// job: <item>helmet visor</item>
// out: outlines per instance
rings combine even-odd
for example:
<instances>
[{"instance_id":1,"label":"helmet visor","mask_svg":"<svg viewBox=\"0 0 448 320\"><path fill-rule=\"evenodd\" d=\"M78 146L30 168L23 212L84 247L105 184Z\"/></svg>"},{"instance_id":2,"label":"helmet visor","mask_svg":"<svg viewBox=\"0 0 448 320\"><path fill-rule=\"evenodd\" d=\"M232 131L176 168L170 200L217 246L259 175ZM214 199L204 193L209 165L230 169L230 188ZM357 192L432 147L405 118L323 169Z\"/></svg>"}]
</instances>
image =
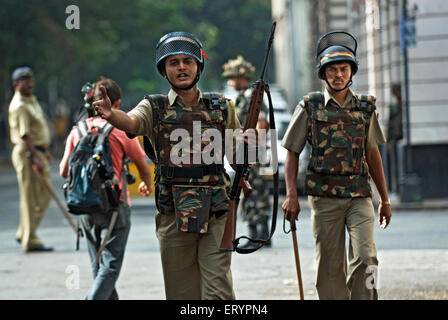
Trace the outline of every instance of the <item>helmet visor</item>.
<instances>
[{"instance_id":1,"label":"helmet visor","mask_svg":"<svg viewBox=\"0 0 448 320\"><path fill-rule=\"evenodd\" d=\"M341 31L334 31L326 34L319 39L317 48L316 57L318 57L323 51L332 46L340 46L344 47L349 50L355 55L356 55L357 46L357 42L355 38L347 32Z\"/></svg>"}]
</instances>

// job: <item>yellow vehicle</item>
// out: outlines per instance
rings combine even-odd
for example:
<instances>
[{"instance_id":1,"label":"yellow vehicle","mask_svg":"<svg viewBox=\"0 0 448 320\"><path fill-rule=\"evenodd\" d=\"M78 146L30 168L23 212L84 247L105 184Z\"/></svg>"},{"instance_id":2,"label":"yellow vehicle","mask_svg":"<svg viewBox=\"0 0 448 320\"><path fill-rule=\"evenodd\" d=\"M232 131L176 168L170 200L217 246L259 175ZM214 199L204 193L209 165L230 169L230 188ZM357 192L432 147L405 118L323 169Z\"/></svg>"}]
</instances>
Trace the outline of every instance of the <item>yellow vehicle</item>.
<instances>
[{"instance_id":1,"label":"yellow vehicle","mask_svg":"<svg viewBox=\"0 0 448 320\"><path fill-rule=\"evenodd\" d=\"M135 176L136 180L134 184L128 185L128 189L131 197L143 197L138 191L138 187L142 180L140 179L137 168L133 162L129 162L129 172ZM147 163L148 163L151 169L151 184L154 185L154 170L155 166L152 162L151 160L147 159ZM151 197L155 196L153 192L150 196Z\"/></svg>"},{"instance_id":2,"label":"yellow vehicle","mask_svg":"<svg viewBox=\"0 0 448 320\"><path fill-rule=\"evenodd\" d=\"M128 185L128 189L131 197L143 197L138 191L138 187L139 185L142 181L139 176L138 171L135 164L131 161L129 164L129 172L134 175L136 179L135 183ZM153 162L147 158L146 159L146 160L150 167L151 171L151 183L153 187L154 185L154 172L155 166ZM143 139L140 135L138 138L141 145L143 148ZM153 192L150 196L150 197L154 197L154 193Z\"/></svg>"}]
</instances>

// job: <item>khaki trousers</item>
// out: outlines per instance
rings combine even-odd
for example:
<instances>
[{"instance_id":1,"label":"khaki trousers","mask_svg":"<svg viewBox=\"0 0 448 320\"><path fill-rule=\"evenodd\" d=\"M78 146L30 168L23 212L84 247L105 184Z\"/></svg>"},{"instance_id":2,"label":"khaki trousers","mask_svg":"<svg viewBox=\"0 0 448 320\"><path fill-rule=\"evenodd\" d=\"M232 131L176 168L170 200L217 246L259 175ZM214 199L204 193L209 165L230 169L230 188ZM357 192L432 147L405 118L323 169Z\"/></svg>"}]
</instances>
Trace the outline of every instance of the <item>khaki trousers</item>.
<instances>
[{"instance_id":1,"label":"khaki trousers","mask_svg":"<svg viewBox=\"0 0 448 320\"><path fill-rule=\"evenodd\" d=\"M311 220L313 233L315 238L317 267L316 288L320 299L351 299L355 300L366 299L376 300L377 296L378 278L377 269L378 264L376 247L374 241L374 232L375 218L374 209L371 198L335 198L310 196L309 200L312 210ZM348 265L348 271L345 243L346 229L349 236Z\"/></svg>"},{"instance_id":2,"label":"khaki trousers","mask_svg":"<svg viewBox=\"0 0 448 320\"><path fill-rule=\"evenodd\" d=\"M36 231L51 200L51 194L43 184L40 178L34 171L31 165L31 161L26 155L26 148L20 144L14 146L12 153L12 162L17 174L20 196L20 216L18 229L16 233L16 239L20 240L23 250L28 251L42 243L36 234ZM50 184L50 167L48 162L41 152L38 151L44 168L43 176Z\"/></svg>"},{"instance_id":3,"label":"khaki trousers","mask_svg":"<svg viewBox=\"0 0 448 320\"><path fill-rule=\"evenodd\" d=\"M233 289L231 268L231 252L220 252L219 247L224 230L227 214L217 218L213 216L209 219L208 232L204 234L182 232L177 230L174 213L156 214L156 233L159 241L163 271L166 297L169 300L235 300L235 295Z\"/></svg>"}]
</instances>

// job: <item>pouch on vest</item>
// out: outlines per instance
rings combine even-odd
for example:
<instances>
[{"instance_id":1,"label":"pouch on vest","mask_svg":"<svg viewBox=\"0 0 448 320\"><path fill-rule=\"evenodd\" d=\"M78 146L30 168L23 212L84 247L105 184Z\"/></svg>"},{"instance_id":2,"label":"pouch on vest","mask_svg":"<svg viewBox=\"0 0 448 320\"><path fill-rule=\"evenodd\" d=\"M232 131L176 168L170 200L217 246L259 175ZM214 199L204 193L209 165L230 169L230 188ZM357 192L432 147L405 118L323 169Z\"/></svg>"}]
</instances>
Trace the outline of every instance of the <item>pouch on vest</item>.
<instances>
[{"instance_id":1,"label":"pouch on vest","mask_svg":"<svg viewBox=\"0 0 448 320\"><path fill-rule=\"evenodd\" d=\"M177 227L179 231L194 233L207 233L208 229L208 222L210 213L212 193L212 189L207 187L172 186L172 191Z\"/></svg>"}]
</instances>

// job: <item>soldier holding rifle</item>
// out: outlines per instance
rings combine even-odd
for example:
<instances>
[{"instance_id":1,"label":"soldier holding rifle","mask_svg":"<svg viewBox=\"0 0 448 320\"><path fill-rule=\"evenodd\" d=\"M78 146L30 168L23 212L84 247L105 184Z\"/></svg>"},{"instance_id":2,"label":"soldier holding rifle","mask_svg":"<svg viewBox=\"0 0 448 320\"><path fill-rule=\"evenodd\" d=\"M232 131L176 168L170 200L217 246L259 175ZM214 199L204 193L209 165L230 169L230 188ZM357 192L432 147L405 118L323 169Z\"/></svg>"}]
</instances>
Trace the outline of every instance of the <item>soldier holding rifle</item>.
<instances>
[{"instance_id":1,"label":"soldier holding rifle","mask_svg":"<svg viewBox=\"0 0 448 320\"><path fill-rule=\"evenodd\" d=\"M250 196L242 199L241 210L244 221L248 222L249 233L249 237L255 239L267 239L269 236L269 228L268 223L271 212L269 200L271 195L271 191L267 186L270 182L268 177L262 173L262 166L258 164L251 169L249 175L249 182L253 190ZM238 119L243 123L245 123L246 118L250 104L250 100L253 92L253 88L250 84L255 72L255 68L250 62L245 60L241 55L234 59L229 59L223 66L224 71L222 75L228 79L228 83L239 93L235 101L235 106ZM257 124L257 129L268 130L269 128L267 120L267 107L262 103ZM253 245L249 242L247 242L245 248ZM270 240L264 245L271 246Z\"/></svg>"},{"instance_id":2,"label":"soldier holding rifle","mask_svg":"<svg viewBox=\"0 0 448 320\"><path fill-rule=\"evenodd\" d=\"M166 299L235 299L233 288L231 269L231 252L221 252L219 247L225 226L229 201L227 190L230 180L223 166L223 150L215 150L217 161L205 164L202 157L210 141L200 141L200 145L194 144L194 134L201 134L208 129L219 130L224 143L225 129L239 129L240 125L232 103L221 95L213 93L202 93L196 85L204 69L204 53L201 42L192 34L185 32L171 32L162 37L156 45L156 66L159 72L172 85L168 95L148 95L128 114L112 108L106 91L101 87L103 98L94 103L96 111L114 126L125 131L129 134L144 136L146 154L156 163L155 177L157 214L156 219L156 233L159 241L166 294ZM188 149L175 151L178 139L169 139L177 132L187 132L189 137L193 137L193 144L188 141ZM176 157L181 152L181 161Z\"/></svg>"},{"instance_id":3,"label":"soldier holding rifle","mask_svg":"<svg viewBox=\"0 0 448 320\"><path fill-rule=\"evenodd\" d=\"M271 142L272 154L274 195L273 196L273 213L271 221L271 229L264 239L254 239L246 236L236 237L236 230L237 212L241 191L243 191L245 198L249 197L252 191L250 186L247 181L247 177L250 169L250 156L254 147L249 138L244 144L244 161L236 165L235 174L229 195L230 199L227 222L221 244L220 249L224 251L235 251L239 253L251 253L270 243L272 236L275 231L278 203L278 164L276 144ZM260 111L262 109L264 93L266 93L269 101L269 122L272 130L271 141L275 141L276 137L274 113L270 92L269 85L264 81L264 77L271 47L273 42L276 25L275 20L272 25L266 53L260 77L255 83L252 90L247 112L245 115L244 130L244 135L246 140L246 133L253 133L258 128ZM245 239L249 241L249 245L238 246L240 239Z\"/></svg>"}]
</instances>

